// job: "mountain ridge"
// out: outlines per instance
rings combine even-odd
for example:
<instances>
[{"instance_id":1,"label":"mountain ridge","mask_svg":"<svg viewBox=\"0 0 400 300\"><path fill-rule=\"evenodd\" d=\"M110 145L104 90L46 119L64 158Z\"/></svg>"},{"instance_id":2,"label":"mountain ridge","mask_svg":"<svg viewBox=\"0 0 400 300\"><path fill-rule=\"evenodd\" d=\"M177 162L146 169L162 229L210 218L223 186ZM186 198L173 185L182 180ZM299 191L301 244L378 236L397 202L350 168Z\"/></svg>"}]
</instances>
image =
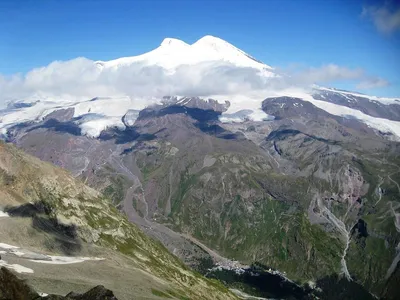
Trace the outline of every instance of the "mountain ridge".
<instances>
[{"instance_id":1,"label":"mountain ridge","mask_svg":"<svg viewBox=\"0 0 400 300\"><path fill-rule=\"evenodd\" d=\"M80 65L79 74L86 80L81 88L86 89L88 85L105 80L113 91L102 93L109 89L102 84L95 88L89 88L92 97L67 96L68 92L52 94L37 91L30 96L9 102L7 107L0 110L0 128L2 135L6 137L8 128L23 122L39 121L49 114L61 108L74 108L75 121L80 127L82 133L95 138L108 128L124 128L122 118L130 110L138 111L155 104L160 104L165 96L176 97L182 100L187 97L211 98L219 102L230 101L230 107L221 115L226 122L240 122L244 119L230 117L239 112L244 118L256 121L268 120L269 116L262 111L262 101L267 98L287 96L300 98L309 102L333 115L357 119L378 131L388 133L387 138L400 139L400 100L393 98L382 98L335 90L317 86L308 87L292 86L286 77L277 73L273 68L258 61L233 45L217 37L206 36L190 45L178 39L166 38L159 47L141 55L108 61L93 61L82 59L78 61L58 62L34 71L29 78L37 76L45 78L54 73L62 75L69 72L70 68ZM129 94L138 88L129 88L131 82L137 80L139 88L144 87L143 93L139 96ZM125 78L128 85L122 84L123 88L130 91L121 93L115 91L121 84L121 78ZM219 90L221 85L224 91Z\"/></svg>"}]
</instances>

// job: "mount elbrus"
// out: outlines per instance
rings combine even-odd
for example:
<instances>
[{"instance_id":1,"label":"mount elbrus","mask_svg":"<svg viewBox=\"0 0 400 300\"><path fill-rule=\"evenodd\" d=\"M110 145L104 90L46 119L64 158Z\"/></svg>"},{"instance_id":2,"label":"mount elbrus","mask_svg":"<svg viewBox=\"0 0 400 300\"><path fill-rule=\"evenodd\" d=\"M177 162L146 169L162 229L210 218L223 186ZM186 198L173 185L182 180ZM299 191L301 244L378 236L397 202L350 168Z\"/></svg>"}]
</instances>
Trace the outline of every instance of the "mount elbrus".
<instances>
[{"instance_id":1,"label":"mount elbrus","mask_svg":"<svg viewBox=\"0 0 400 300\"><path fill-rule=\"evenodd\" d=\"M67 169L76 177L112 200L112 204L148 235L156 239L188 265L201 271L216 263L228 267L258 263L278 270L298 283L320 280L336 274L363 287L375 295L394 299L400 295L396 285L400 275L400 100L376 97L314 85L310 88L287 86L273 90L245 90L229 94L191 95L177 94L136 98L128 95L84 99L58 98L53 95L32 96L12 101L0 113L0 126L3 138L39 158ZM268 82L285 80L284 76L223 40L208 35L191 45L175 39L165 39L159 47L143 55L93 63L97 76L108 75L156 66L164 76L174 78L186 70L197 73L197 85L205 84L207 75L226 70L239 73L244 70L268 86Z\"/></svg>"}]
</instances>

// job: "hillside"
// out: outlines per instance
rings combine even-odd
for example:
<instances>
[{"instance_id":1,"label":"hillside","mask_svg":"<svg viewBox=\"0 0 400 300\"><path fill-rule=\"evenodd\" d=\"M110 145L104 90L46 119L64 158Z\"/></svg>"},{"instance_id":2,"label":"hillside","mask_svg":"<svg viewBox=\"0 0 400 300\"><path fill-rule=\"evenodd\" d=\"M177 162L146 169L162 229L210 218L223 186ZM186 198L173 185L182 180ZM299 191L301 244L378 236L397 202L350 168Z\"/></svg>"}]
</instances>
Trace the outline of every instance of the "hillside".
<instances>
[{"instance_id":1,"label":"hillside","mask_svg":"<svg viewBox=\"0 0 400 300\"><path fill-rule=\"evenodd\" d=\"M2 254L1 264L18 272L39 292L60 294L72 291L83 292L96 285L101 284L113 290L118 299L132 299L131 295L135 295L135 299L158 299L163 297L181 299L235 299L236 297L219 284L190 271L161 245L146 236L122 215L99 193L75 179L67 172L26 154L11 145L0 143L0 204L3 211L0 221L2 229L0 235Z\"/></svg>"}]
</instances>

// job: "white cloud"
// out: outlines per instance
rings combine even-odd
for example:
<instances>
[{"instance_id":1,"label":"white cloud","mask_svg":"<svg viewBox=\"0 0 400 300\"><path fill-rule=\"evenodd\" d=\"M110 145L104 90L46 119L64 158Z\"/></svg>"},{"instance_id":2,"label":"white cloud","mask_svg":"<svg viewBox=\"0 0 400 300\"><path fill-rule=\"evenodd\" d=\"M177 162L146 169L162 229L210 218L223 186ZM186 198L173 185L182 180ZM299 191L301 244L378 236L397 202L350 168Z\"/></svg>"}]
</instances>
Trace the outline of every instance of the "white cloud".
<instances>
[{"instance_id":1,"label":"white cloud","mask_svg":"<svg viewBox=\"0 0 400 300\"><path fill-rule=\"evenodd\" d=\"M328 64L320 67L296 68L295 70L289 71L290 77L294 80L293 84L303 83L301 84L324 83L331 83L336 81L349 80L355 80L363 78L365 76L365 72L361 69L352 69L345 67L339 66L335 64Z\"/></svg>"},{"instance_id":2,"label":"white cloud","mask_svg":"<svg viewBox=\"0 0 400 300\"><path fill-rule=\"evenodd\" d=\"M142 63L135 63L117 68L102 68L89 59L83 58L77 58L69 61L56 61L45 67L35 69L24 75L16 75L5 77L0 75L0 104L8 101L27 97L83 100L101 96L120 96L127 95L134 98L155 97L159 98L166 95L200 96L245 94L249 92L260 90L277 90L286 88L290 86L308 86L314 83L327 84L345 80L359 81L360 88L375 85L375 87L384 86L385 81L381 79L373 79L360 69L351 69L331 64L316 68L298 68L277 72L282 76L270 77L262 77L258 71L252 68L238 67L226 62L204 62L193 65L181 65L172 73L159 66L149 66Z\"/></svg>"},{"instance_id":3,"label":"white cloud","mask_svg":"<svg viewBox=\"0 0 400 300\"><path fill-rule=\"evenodd\" d=\"M361 81L358 85L357 83L356 88L361 89L371 89L385 87L389 85L389 82L381 78L371 78L364 81Z\"/></svg>"},{"instance_id":4,"label":"white cloud","mask_svg":"<svg viewBox=\"0 0 400 300\"><path fill-rule=\"evenodd\" d=\"M395 7L392 2L387 1L381 6L364 6L362 10L362 16L368 18L372 20L374 24L380 32L387 34L400 30L400 7Z\"/></svg>"},{"instance_id":5,"label":"white cloud","mask_svg":"<svg viewBox=\"0 0 400 300\"><path fill-rule=\"evenodd\" d=\"M355 88L360 89L366 89L381 88L389 85L388 81L382 78L372 76L366 73L363 69L359 68L353 69L332 64L328 64L317 68L309 68L303 69L299 71L295 71L293 77L293 84L298 84L300 83L305 85L314 83L325 84L330 84L341 81L347 81L356 82Z\"/></svg>"}]
</instances>

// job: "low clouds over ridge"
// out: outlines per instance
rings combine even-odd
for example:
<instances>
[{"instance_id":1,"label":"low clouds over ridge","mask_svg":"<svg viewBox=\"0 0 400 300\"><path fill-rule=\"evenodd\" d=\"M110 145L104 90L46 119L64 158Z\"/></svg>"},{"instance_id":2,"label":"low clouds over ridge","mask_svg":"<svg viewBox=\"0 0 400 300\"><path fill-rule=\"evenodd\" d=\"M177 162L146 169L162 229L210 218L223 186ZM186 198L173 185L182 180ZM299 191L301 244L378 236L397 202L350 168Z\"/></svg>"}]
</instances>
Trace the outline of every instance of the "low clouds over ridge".
<instances>
[{"instance_id":1,"label":"low clouds over ridge","mask_svg":"<svg viewBox=\"0 0 400 300\"><path fill-rule=\"evenodd\" d=\"M39 98L44 97L69 99L74 100L88 99L99 96L120 96L127 95L133 97L161 97L167 95L201 96L245 94L249 92L268 90L278 90L294 86L307 87L314 83L321 84L330 84L340 81L354 81L359 89L365 89L385 86L388 84L385 80L371 76L361 69L351 69L333 64L329 64L318 68L299 68L284 70L276 69L277 77L263 77L256 69L236 66L227 62L219 61L202 62L195 65L181 65L172 72L155 65L146 65L143 61L115 68L105 68L91 60L84 58L77 58L69 61L56 61L45 67L35 69L24 75L0 76L0 104L4 104L8 101L22 99L29 97Z\"/></svg>"}]
</instances>

